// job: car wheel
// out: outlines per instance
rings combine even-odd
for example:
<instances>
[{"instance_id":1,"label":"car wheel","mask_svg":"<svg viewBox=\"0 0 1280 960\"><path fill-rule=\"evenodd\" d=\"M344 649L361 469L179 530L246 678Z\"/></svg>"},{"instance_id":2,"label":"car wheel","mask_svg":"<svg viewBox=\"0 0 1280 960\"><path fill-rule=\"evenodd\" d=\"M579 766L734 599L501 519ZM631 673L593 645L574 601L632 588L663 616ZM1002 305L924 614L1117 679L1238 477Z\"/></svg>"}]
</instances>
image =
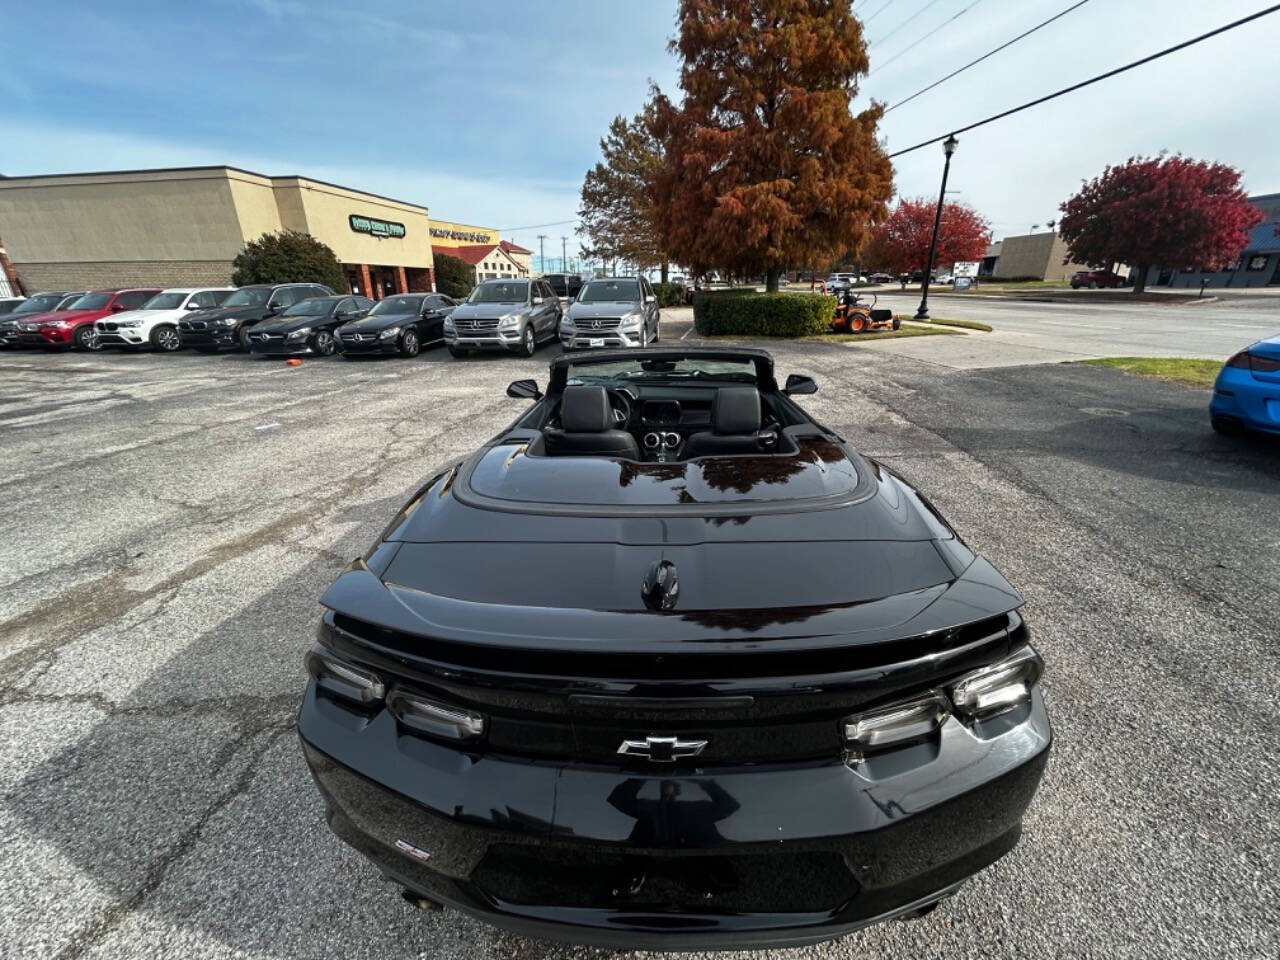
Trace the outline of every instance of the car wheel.
<instances>
[{"instance_id":1,"label":"car wheel","mask_svg":"<svg viewBox=\"0 0 1280 960\"><path fill-rule=\"evenodd\" d=\"M660 320L655 322L654 331L652 339L652 342L655 343L659 342L660 336Z\"/></svg>"},{"instance_id":2,"label":"car wheel","mask_svg":"<svg viewBox=\"0 0 1280 960\"><path fill-rule=\"evenodd\" d=\"M176 328L170 325L159 325L152 331L149 338L152 346L158 351L172 352L181 348L181 338Z\"/></svg>"},{"instance_id":3,"label":"car wheel","mask_svg":"<svg viewBox=\"0 0 1280 960\"><path fill-rule=\"evenodd\" d=\"M536 337L532 324L527 324L524 330L521 343L521 354L527 358L532 357L535 353L537 348Z\"/></svg>"},{"instance_id":4,"label":"car wheel","mask_svg":"<svg viewBox=\"0 0 1280 960\"><path fill-rule=\"evenodd\" d=\"M91 351L101 350L102 343L93 324L85 324L78 328L73 335L73 348Z\"/></svg>"},{"instance_id":5,"label":"car wheel","mask_svg":"<svg viewBox=\"0 0 1280 960\"><path fill-rule=\"evenodd\" d=\"M451 356L456 359L461 359L469 356L470 351L464 348L460 348L450 345L448 347L448 351Z\"/></svg>"},{"instance_id":6,"label":"car wheel","mask_svg":"<svg viewBox=\"0 0 1280 960\"><path fill-rule=\"evenodd\" d=\"M420 346L417 333L411 329L406 331L402 336L399 349L402 356L407 357L412 357L417 356L420 350Z\"/></svg>"},{"instance_id":7,"label":"car wheel","mask_svg":"<svg viewBox=\"0 0 1280 960\"><path fill-rule=\"evenodd\" d=\"M331 332L325 330L321 330L315 334L313 349L321 356L332 356L336 351L336 342Z\"/></svg>"},{"instance_id":8,"label":"car wheel","mask_svg":"<svg viewBox=\"0 0 1280 960\"><path fill-rule=\"evenodd\" d=\"M900 329L902 320L900 314L894 314L892 322L892 329L896 331Z\"/></svg>"},{"instance_id":9,"label":"car wheel","mask_svg":"<svg viewBox=\"0 0 1280 960\"><path fill-rule=\"evenodd\" d=\"M243 326L236 331L238 340L242 349L247 352L251 351L249 336L249 331L248 327Z\"/></svg>"}]
</instances>

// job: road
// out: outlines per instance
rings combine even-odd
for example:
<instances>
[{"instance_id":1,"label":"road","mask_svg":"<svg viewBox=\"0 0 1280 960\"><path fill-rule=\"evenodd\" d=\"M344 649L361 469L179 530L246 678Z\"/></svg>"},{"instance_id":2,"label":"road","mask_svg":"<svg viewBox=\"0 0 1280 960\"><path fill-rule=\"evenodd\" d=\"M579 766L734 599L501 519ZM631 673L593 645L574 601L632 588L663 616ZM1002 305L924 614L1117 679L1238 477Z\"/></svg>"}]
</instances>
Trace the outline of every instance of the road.
<instances>
[{"instance_id":1,"label":"road","mask_svg":"<svg viewBox=\"0 0 1280 960\"><path fill-rule=\"evenodd\" d=\"M0 815L0 942L11 957L560 958L596 955L507 936L450 911L427 916L408 908L360 857L329 836L292 727L321 591L348 559L362 552L434 464L476 447L523 408L502 394L508 380L544 373L547 358L451 360L439 349L413 361L307 361L298 369L238 356L0 355ZM862 345L777 344L780 371L815 375L821 392L801 399L816 416L918 483L966 537L1024 592L1035 639L1049 664L1045 685L1058 739L1020 847L925 920L890 924L790 956L837 958L951 956L1280 956L1280 892L1277 885L1276 644L1280 595L1280 444L1220 439L1206 428L1207 393L1083 366L965 368ZM968 350L960 336L924 338Z\"/></svg>"},{"instance_id":2,"label":"road","mask_svg":"<svg viewBox=\"0 0 1280 960\"><path fill-rule=\"evenodd\" d=\"M1238 297L1197 305L1173 303L1101 304L993 299L947 294L930 298L930 313L938 317L982 321L996 330L980 343L941 343L939 337L875 342L870 349L959 368L1049 363L1105 356L1182 356L1224 359L1253 341L1280 333L1280 297ZM880 294L881 305L910 316L917 311L920 294Z\"/></svg>"}]
</instances>

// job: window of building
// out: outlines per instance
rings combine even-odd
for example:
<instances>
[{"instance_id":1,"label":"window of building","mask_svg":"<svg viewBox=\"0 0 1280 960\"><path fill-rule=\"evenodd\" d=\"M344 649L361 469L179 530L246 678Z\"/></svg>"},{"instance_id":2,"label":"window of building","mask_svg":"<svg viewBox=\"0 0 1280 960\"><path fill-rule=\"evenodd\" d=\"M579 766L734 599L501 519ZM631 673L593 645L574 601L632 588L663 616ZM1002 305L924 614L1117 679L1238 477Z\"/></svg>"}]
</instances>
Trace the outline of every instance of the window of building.
<instances>
[{"instance_id":1,"label":"window of building","mask_svg":"<svg viewBox=\"0 0 1280 960\"><path fill-rule=\"evenodd\" d=\"M1247 268L1250 271L1261 271L1265 269L1269 258L1266 254L1250 256Z\"/></svg>"}]
</instances>

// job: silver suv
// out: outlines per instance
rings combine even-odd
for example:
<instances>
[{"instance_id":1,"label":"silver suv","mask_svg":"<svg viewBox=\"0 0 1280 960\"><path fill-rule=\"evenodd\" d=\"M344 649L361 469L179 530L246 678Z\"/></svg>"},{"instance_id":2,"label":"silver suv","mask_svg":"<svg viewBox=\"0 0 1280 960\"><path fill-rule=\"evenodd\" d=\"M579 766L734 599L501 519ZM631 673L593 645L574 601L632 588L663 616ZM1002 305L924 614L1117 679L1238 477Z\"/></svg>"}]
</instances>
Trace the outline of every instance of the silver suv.
<instances>
[{"instance_id":1,"label":"silver suv","mask_svg":"<svg viewBox=\"0 0 1280 960\"><path fill-rule=\"evenodd\" d=\"M643 347L658 340L660 314L657 298L647 278L601 278L588 281L568 309L560 324L560 339L564 349L635 347Z\"/></svg>"}]
</instances>

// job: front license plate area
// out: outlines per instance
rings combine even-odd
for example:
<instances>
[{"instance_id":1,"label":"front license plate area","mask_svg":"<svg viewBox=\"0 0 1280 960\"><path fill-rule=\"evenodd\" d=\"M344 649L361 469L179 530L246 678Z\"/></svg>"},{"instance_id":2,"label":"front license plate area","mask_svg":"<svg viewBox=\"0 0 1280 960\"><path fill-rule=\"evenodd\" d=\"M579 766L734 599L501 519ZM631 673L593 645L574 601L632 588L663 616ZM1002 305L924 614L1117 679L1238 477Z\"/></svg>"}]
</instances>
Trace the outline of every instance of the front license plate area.
<instances>
[{"instance_id":1,"label":"front license plate area","mask_svg":"<svg viewBox=\"0 0 1280 960\"><path fill-rule=\"evenodd\" d=\"M593 348L604 347L605 343L604 338L589 338L589 346Z\"/></svg>"}]
</instances>

